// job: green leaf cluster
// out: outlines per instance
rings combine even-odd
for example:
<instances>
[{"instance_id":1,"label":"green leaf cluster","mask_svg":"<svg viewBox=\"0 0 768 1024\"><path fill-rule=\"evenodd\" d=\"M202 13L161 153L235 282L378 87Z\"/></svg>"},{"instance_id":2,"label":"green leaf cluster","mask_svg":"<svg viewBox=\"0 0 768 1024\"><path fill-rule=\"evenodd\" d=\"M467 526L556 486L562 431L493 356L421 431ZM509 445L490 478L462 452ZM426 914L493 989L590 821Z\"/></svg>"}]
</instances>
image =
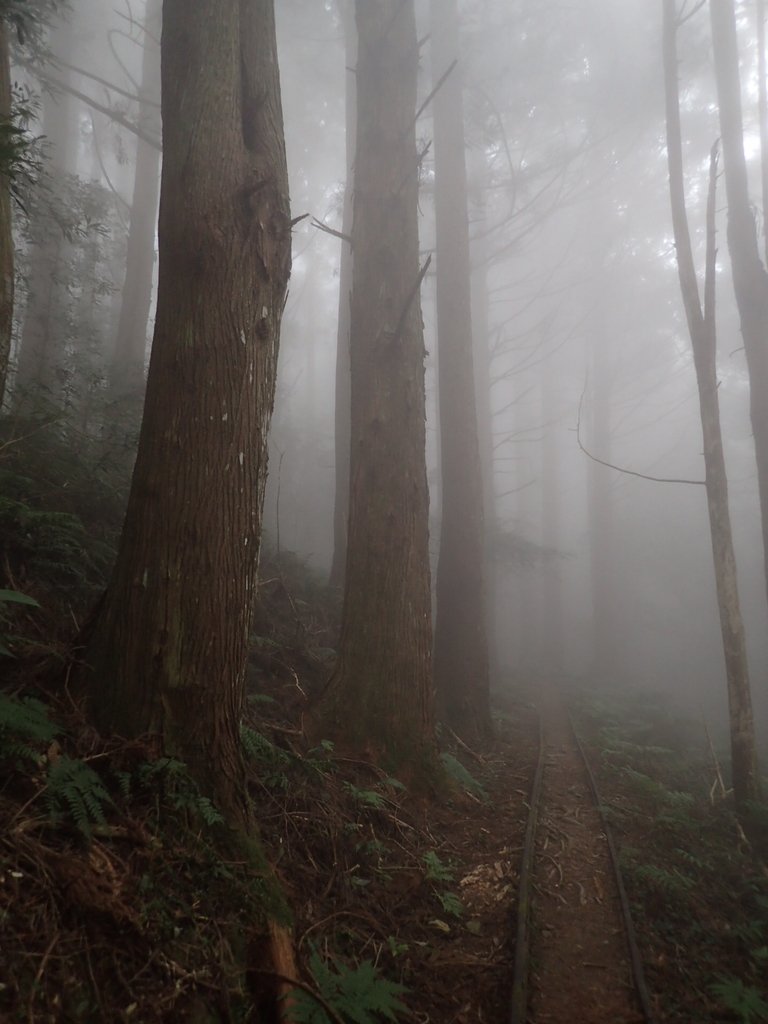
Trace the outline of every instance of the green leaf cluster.
<instances>
[{"instance_id":1,"label":"green leaf cluster","mask_svg":"<svg viewBox=\"0 0 768 1024\"><path fill-rule=\"evenodd\" d=\"M759 990L753 986L745 985L740 979L732 977L721 977L718 981L711 984L709 989L720 1001L726 1009L730 1011L738 1017L740 1024L753 1024L760 1021L768 1021L768 1004Z\"/></svg>"},{"instance_id":2,"label":"green leaf cluster","mask_svg":"<svg viewBox=\"0 0 768 1024\"><path fill-rule=\"evenodd\" d=\"M380 1024L383 1020L397 1024L399 1014L407 1013L407 1009L400 998L407 992L403 985L381 978L372 961L364 961L353 969L335 960L327 962L321 957L317 949L313 948L309 961L309 968L318 991L326 1003L343 1019L350 1024ZM308 992L296 988L291 994L292 1005L291 1014L293 1024L332 1024L322 1005Z\"/></svg>"},{"instance_id":3,"label":"green leaf cluster","mask_svg":"<svg viewBox=\"0 0 768 1024\"><path fill-rule=\"evenodd\" d=\"M46 802L51 818L55 821L65 819L68 815L85 838L90 840L93 824L104 824L106 820L104 808L113 804L113 800L99 775L83 761L60 755L51 765L48 774L46 793Z\"/></svg>"},{"instance_id":4,"label":"green leaf cluster","mask_svg":"<svg viewBox=\"0 0 768 1024\"><path fill-rule=\"evenodd\" d=\"M34 698L23 698L19 699L0 693L0 760L25 761L37 762L41 756L41 748L51 742L61 730L50 720L46 706Z\"/></svg>"}]
</instances>

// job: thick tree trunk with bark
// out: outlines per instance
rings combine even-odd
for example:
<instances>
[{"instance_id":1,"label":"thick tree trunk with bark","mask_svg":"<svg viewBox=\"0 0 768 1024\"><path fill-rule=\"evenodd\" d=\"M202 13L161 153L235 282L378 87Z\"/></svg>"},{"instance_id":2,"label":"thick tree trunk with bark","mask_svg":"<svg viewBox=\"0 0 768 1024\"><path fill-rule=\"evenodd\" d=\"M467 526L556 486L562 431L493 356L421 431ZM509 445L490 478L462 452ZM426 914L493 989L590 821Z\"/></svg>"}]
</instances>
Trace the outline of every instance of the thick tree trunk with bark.
<instances>
[{"instance_id":1,"label":"thick tree trunk with bark","mask_svg":"<svg viewBox=\"0 0 768 1024\"><path fill-rule=\"evenodd\" d=\"M147 329L151 302L158 205L160 162L160 150L139 136L136 142L136 160L124 283L115 345L110 368L110 396L113 403L112 418L123 425L125 413L139 412L144 383L144 367L147 342ZM160 98L160 41L162 0L149 0L145 23L140 101L137 123L145 134L159 137L161 132L160 112L156 105Z\"/></svg>"},{"instance_id":2,"label":"thick tree trunk with bark","mask_svg":"<svg viewBox=\"0 0 768 1024\"><path fill-rule=\"evenodd\" d=\"M159 229L160 269L156 323L139 449L116 567L84 654L95 720L102 731L130 736L154 734L165 753L181 758L236 825L249 818L239 734L251 618L255 592L266 463L266 439L273 401L279 330L290 266L290 217L272 1L261 0L163 0L162 103L164 150Z\"/></svg>"},{"instance_id":3,"label":"thick tree trunk with bark","mask_svg":"<svg viewBox=\"0 0 768 1024\"><path fill-rule=\"evenodd\" d=\"M744 147L739 61L733 0L714 0L710 4L713 48L722 141L728 216L727 237L734 285L750 381L750 413L755 447L761 510L766 589L768 589L768 274L760 259L755 216L750 199Z\"/></svg>"},{"instance_id":4,"label":"thick tree trunk with bark","mask_svg":"<svg viewBox=\"0 0 768 1024\"><path fill-rule=\"evenodd\" d=\"M435 673L439 706L448 724L466 739L474 741L490 735L489 669L484 582L483 486L478 445L473 358L467 193L461 74L455 66L434 97L434 127L438 373L442 495L440 544L436 582ZM435 86L459 55L457 0L431 0L431 18L433 74Z\"/></svg>"},{"instance_id":5,"label":"thick tree trunk with bark","mask_svg":"<svg viewBox=\"0 0 768 1024\"><path fill-rule=\"evenodd\" d=\"M706 491L728 691L734 798L739 808L760 795L745 634L739 601L737 575L729 513L727 479L720 424L716 361L715 280L715 189L717 169L716 148L712 151L707 209L707 252L703 311L694 264L685 201L677 69L675 0L664 0L664 56L668 159L672 216L681 290L692 347L699 392L706 476Z\"/></svg>"},{"instance_id":6,"label":"thick tree trunk with bark","mask_svg":"<svg viewBox=\"0 0 768 1024\"><path fill-rule=\"evenodd\" d=\"M1 173L0 178L0 406L2 406L5 391L10 355L14 299L14 252L12 232L11 201L9 178L8 173ZM12 107L8 26L4 20L0 20L0 122L5 126L10 126Z\"/></svg>"},{"instance_id":7,"label":"thick tree trunk with bark","mask_svg":"<svg viewBox=\"0 0 768 1024\"><path fill-rule=\"evenodd\" d=\"M347 238L351 237L353 218L354 165L356 121L356 84L354 70L357 62L357 40L354 9L354 0L342 0L341 5L345 36L346 86L346 132L346 175L342 223L342 233L345 237L341 243L335 389L335 440L334 550L329 583L337 588L343 586L346 557L347 527L349 496L350 425L350 310L353 254Z\"/></svg>"},{"instance_id":8,"label":"thick tree trunk with bark","mask_svg":"<svg viewBox=\"0 0 768 1024\"><path fill-rule=\"evenodd\" d=\"M348 549L342 627L337 666L314 713L313 729L360 753L384 762L417 779L434 756L427 482L425 460L424 351L419 289L417 206L418 170L414 124L418 54L413 0L358 0L355 10L358 34L357 93L357 131L353 227L353 271L351 313L351 446Z\"/></svg>"}]
</instances>

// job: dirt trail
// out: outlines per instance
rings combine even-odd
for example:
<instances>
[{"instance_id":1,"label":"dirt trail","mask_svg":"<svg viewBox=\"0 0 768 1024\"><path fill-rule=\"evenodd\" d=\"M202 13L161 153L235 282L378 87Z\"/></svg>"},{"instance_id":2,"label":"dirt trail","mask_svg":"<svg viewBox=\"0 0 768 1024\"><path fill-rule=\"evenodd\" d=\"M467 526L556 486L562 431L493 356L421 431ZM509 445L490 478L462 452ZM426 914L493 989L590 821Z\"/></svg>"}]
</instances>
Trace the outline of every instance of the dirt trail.
<instances>
[{"instance_id":1,"label":"dirt trail","mask_svg":"<svg viewBox=\"0 0 768 1024\"><path fill-rule=\"evenodd\" d=\"M644 1019L637 1005L617 890L605 834L589 788L586 774L564 710L555 694L541 693L537 701L542 720L545 746L543 783L534 875L529 1020L539 1024L638 1024Z\"/></svg>"}]
</instances>

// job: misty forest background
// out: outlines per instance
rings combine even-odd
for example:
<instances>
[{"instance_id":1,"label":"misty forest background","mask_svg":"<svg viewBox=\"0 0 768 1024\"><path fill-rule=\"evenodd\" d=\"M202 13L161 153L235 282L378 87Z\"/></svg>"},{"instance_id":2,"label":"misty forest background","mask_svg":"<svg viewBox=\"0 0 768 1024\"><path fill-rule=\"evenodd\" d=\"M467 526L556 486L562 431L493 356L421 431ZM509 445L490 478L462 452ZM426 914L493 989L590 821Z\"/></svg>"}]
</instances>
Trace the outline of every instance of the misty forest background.
<instances>
[{"instance_id":1,"label":"misty forest background","mask_svg":"<svg viewBox=\"0 0 768 1024\"><path fill-rule=\"evenodd\" d=\"M763 2L450 0L366 3L277 0L255 4L161 1L1 0L0 368L4 377L0 425L0 666L13 684L64 685L104 737L158 736L159 750L181 760L241 838L255 833L238 742L250 638L264 618L267 582L297 572L334 623L322 649L323 679L301 725L310 739L372 758L427 792L437 783L435 721L478 748L492 733L489 696L541 681L577 681L661 693L706 725L718 749L732 750L736 801L743 808L760 796L754 753L768 742L768 643L764 538L768 536L768 237L768 125ZM715 415L719 404L727 493Z\"/></svg>"},{"instance_id":2,"label":"misty forest background","mask_svg":"<svg viewBox=\"0 0 768 1024\"><path fill-rule=\"evenodd\" d=\"M512 674L586 673L670 691L722 722L725 692L705 502L699 488L642 481L589 462L577 440L602 460L657 477L701 478L701 434L695 378L679 292L667 188L660 16L643 2L578 6L462 4L461 47L472 252L474 337L478 405L491 436L482 437L487 551L496 601L496 663ZM13 342L5 404L4 435L15 438L26 407L51 420L66 448L100 474L129 465L137 424L122 411L131 369L121 366L151 338L155 268L154 229L159 181L159 76L157 35L144 36L144 10L79 3L62 17L52 14L34 51L10 30L17 115L37 142L24 158L34 165L35 185L21 168L14 173L16 278ZM266 542L294 552L325 577L333 563L335 377L341 241L316 228L314 219L340 232L346 172L345 97L349 86L342 20L336 5L282 1L276 10L292 212L311 215L295 227L290 291L284 316L264 515ZM719 204L719 391L743 607L754 679L762 680L768 652L756 474L749 416L749 384L725 243L725 198ZM708 20L703 9L681 29L681 82L687 182L695 245L701 254L709 148L720 135ZM738 3L745 137L756 215L762 236L755 9ZM430 267L422 289L427 355L427 453L431 494L431 550L436 559L440 523L434 277ZM420 243L423 255L434 246L433 168L429 151L421 164ZM759 728L767 721L765 686L754 687ZM429 46L423 46L420 91L430 92ZM429 104L416 127L422 144L431 137Z\"/></svg>"},{"instance_id":3,"label":"misty forest background","mask_svg":"<svg viewBox=\"0 0 768 1024\"><path fill-rule=\"evenodd\" d=\"M523 808L506 803L516 764L521 797L537 731L528 701L562 689L663 695L665 709L647 730L628 712L618 744L617 803L643 870L666 814L628 812L620 787L646 784L638 799L674 804L666 890L640 914L678 950L701 913L687 905L668 929L683 852L699 872L682 896L712 901L721 922L739 885L763 892L743 865L767 840L759 761L768 741L768 109L764 0L428 0L0 0L0 719L1 813L9 822L2 864L23 866L1 920L29 956L16 989L0 988L10 1010L40 1002L90 1020L125 1001L173 1016L188 996L190 1019L237 1019L229 1001L259 987L245 971L270 977L268 1021L300 954L321 991L337 985L312 943L292 943L288 903L312 933L373 882L387 911L386 843L415 862L394 883L439 903L443 939L463 911L428 824L401 825L409 803L476 837L524 825ZM725 925L705 946L758 997L766 947L756 924ZM128 929L135 973L127 983L104 941L90 986L53 947L89 954L92 922ZM677 955L645 955L690 1019L688 987L709 1013L713 978L661 977ZM691 725L708 768L686 761L680 784L664 759ZM394 922L376 957L412 983ZM375 988L373 966L367 983L392 1021L400 988ZM454 755L466 757L499 788L488 797ZM195 999L226 999L218 1017L195 1017ZM184 985L156 959L157 950L176 950ZM429 1013L444 985L415 982ZM358 949L351 924L338 947ZM358 814L396 811L361 825ZM353 876L369 857L370 879Z\"/></svg>"}]
</instances>

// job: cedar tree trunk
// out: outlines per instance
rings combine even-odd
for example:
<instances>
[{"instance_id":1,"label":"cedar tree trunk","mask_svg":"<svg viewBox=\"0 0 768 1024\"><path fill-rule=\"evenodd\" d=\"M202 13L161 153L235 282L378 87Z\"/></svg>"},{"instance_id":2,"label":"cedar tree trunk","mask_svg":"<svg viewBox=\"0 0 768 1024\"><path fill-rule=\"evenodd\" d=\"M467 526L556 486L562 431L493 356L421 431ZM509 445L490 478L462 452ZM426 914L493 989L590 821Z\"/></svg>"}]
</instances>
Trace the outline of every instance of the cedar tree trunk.
<instances>
[{"instance_id":1,"label":"cedar tree trunk","mask_svg":"<svg viewBox=\"0 0 768 1024\"><path fill-rule=\"evenodd\" d=\"M703 312L693 259L685 201L677 69L675 0L664 0L664 56L668 159L672 216L681 290L692 347L699 391L706 477L706 489L720 620L727 679L734 796L738 807L760 795L744 625L740 610L736 567L729 514L727 480L720 424L716 364L715 284L715 215L716 147L712 151L707 209L707 249Z\"/></svg>"},{"instance_id":2,"label":"cedar tree trunk","mask_svg":"<svg viewBox=\"0 0 768 1024\"><path fill-rule=\"evenodd\" d=\"M349 495L350 422L350 360L349 347L352 256L351 246L345 237L341 243L335 391L335 485L334 514L334 550L329 583L336 588L343 585L345 568ZM354 70L357 60L357 43L353 0L342 0L342 11L345 38L346 86L346 176L342 224L342 234L348 238L352 232L356 111Z\"/></svg>"},{"instance_id":3,"label":"cedar tree trunk","mask_svg":"<svg viewBox=\"0 0 768 1024\"><path fill-rule=\"evenodd\" d=\"M467 193L461 75L455 66L434 97L434 120L438 374L442 496L440 544L436 580L435 675L440 710L450 727L466 739L474 742L490 735L489 670L484 583L483 487L478 445L473 358ZM458 55L458 20L456 0L431 0L433 78L436 85Z\"/></svg>"},{"instance_id":4,"label":"cedar tree trunk","mask_svg":"<svg viewBox=\"0 0 768 1024\"><path fill-rule=\"evenodd\" d=\"M8 168L1 168L0 175L0 407L4 397L10 355L14 297L14 252L12 232L11 203ZM11 93L8 27L5 20L0 19L0 120L4 130L10 129L11 115Z\"/></svg>"},{"instance_id":5,"label":"cedar tree trunk","mask_svg":"<svg viewBox=\"0 0 768 1024\"><path fill-rule=\"evenodd\" d=\"M110 389L112 400L118 403L111 416L119 422L126 411L139 409L143 390L147 329L151 302L156 229L157 225L160 160L160 151L141 137L137 137L135 173L126 259L125 274L115 347L110 369ZM146 135L160 137L160 110L154 105L160 100L160 58L159 47L162 0L149 0L146 16L138 124ZM123 408L127 400L131 409Z\"/></svg>"},{"instance_id":6,"label":"cedar tree trunk","mask_svg":"<svg viewBox=\"0 0 768 1024\"><path fill-rule=\"evenodd\" d=\"M165 753L180 758L235 825L249 822L239 731L257 569L266 463L266 439L273 401L279 332L290 266L290 216L272 0L163 0L162 107L164 153L159 226L160 268L156 323L139 447L116 567L85 652L94 717L101 731L129 736L154 734Z\"/></svg>"},{"instance_id":7,"label":"cedar tree trunk","mask_svg":"<svg viewBox=\"0 0 768 1024\"><path fill-rule=\"evenodd\" d=\"M417 202L418 164L415 140L415 113L418 54L413 0L358 0L356 7L358 37L357 92L357 135L353 227L353 271L351 313L351 446L347 565L338 664L315 711L314 728L350 749L386 763L417 779L433 759L430 587L428 548L428 497L425 460L424 346L419 293Z\"/></svg>"},{"instance_id":8,"label":"cedar tree trunk","mask_svg":"<svg viewBox=\"0 0 768 1024\"><path fill-rule=\"evenodd\" d=\"M760 497L766 586L768 589L768 274L762 264L758 245L755 214L750 200L744 148L739 61L733 0L714 0L710 5L714 59L719 109L727 203L727 240L750 382L750 414L756 454L758 485Z\"/></svg>"}]
</instances>

